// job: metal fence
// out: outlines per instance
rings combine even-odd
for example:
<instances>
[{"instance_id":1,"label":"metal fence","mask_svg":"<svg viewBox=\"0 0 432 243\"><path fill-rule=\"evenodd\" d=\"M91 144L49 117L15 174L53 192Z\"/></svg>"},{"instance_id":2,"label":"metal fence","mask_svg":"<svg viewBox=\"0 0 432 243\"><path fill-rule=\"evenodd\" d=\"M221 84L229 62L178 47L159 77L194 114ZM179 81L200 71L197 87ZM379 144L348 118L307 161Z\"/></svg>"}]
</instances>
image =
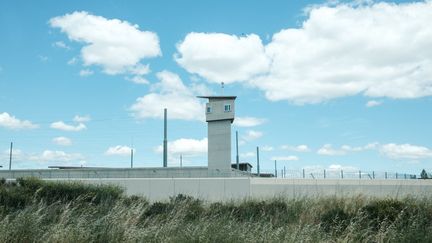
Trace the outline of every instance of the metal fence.
<instances>
[{"instance_id":1,"label":"metal fence","mask_svg":"<svg viewBox=\"0 0 432 243\"><path fill-rule=\"evenodd\" d=\"M44 169L22 170L0 170L0 178L13 179L23 177L32 177L53 179L60 178L66 178L70 179L77 178L101 178L191 178L224 177L254 177L258 174L252 174L248 172L240 171L233 169L229 171L210 170L206 167L169 167L167 168L98 168L66 169ZM283 169L275 173L275 171L269 172L261 172L259 176L266 177L272 177L292 179L363 179L367 180L374 179L417 179L418 175L404 173L392 172L366 171L340 170L309 170L305 169L301 170L289 170Z\"/></svg>"},{"instance_id":2,"label":"metal fence","mask_svg":"<svg viewBox=\"0 0 432 243\"><path fill-rule=\"evenodd\" d=\"M301 178L314 179L416 179L419 177L414 174L395 172L369 171L363 171L359 170L355 171L351 170L315 170L317 169L311 170L304 169L300 170L288 170L282 169L276 173L276 178L290 178L297 179ZM275 174L273 170L272 174Z\"/></svg>"}]
</instances>

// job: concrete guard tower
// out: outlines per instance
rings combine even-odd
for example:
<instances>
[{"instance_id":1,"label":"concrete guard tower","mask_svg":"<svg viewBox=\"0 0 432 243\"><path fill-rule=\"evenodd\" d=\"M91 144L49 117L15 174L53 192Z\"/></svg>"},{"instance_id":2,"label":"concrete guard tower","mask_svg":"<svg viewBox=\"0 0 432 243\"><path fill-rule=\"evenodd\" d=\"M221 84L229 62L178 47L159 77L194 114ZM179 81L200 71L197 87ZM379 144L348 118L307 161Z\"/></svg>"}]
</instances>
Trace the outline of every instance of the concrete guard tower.
<instances>
[{"instance_id":1,"label":"concrete guard tower","mask_svg":"<svg viewBox=\"0 0 432 243\"><path fill-rule=\"evenodd\" d=\"M227 173L231 171L231 124L233 123L235 115L235 102L236 96L198 96L198 98L203 98L208 99L208 103L206 103L206 120L208 124L208 168L209 172L223 172Z\"/></svg>"}]
</instances>

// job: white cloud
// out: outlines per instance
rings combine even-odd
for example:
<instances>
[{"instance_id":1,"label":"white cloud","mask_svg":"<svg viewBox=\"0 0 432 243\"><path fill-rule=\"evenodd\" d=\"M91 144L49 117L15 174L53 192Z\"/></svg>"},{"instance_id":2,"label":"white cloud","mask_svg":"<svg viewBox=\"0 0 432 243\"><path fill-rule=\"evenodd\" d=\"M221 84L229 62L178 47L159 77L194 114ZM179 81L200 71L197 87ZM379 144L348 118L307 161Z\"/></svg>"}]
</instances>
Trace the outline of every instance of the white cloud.
<instances>
[{"instance_id":1,"label":"white cloud","mask_svg":"<svg viewBox=\"0 0 432 243\"><path fill-rule=\"evenodd\" d=\"M330 144L325 144L316 152L320 155L334 156L345 155L348 153L353 152L359 152L367 150L372 150L377 148L378 147L378 143L369 143L368 145L355 147L347 145L343 145L339 148L335 148Z\"/></svg>"},{"instance_id":2,"label":"white cloud","mask_svg":"<svg viewBox=\"0 0 432 243\"><path fill-rule=\"evenodd\" d=\"M332 164L328 166L327 170L334 171L341 171L339 170L348 171L358 171L359 169L359 168L352 166L346 166L338 164Z\"/></svg>"},{"instance_id":3,"label":"white cloud","mask_svg":"<svg viewBox=\"0 0 432 243\"><path fill-rule=\"evenodd\" d=\"M177 74L167 71L163 71L156 74L160 81L152 86L153 92L138 98L134 104L130 108L136 118L142 119L151 118L156 118L163 119L164 108L168 109L168 119L195 120L204 121L204 113L205 109L204 104L197 99L193 89L185 86L180 78Z\"/></svg>"},{"instance_id":4,"label":"white cloud","mask_svg":"<svg viewBox=\"0 0 432 243\"><path fill-rule=\"evenodd\" d=\"M167 145L168 147L168 151L169 157L177 157L181 154L184 156L189 156L187 157L203 155L208 152L207 151L208 142L207 138L204 138L200 140L194 139L181 138L168 143ZM164 146L160 145L154 149L158 153L162 153L163 151L163 147Z\"/></svg>"},{"instance_id":5,"label":"white cloud","mask_svg":"<svg viewBox=\"0 0 432 243\"><path fill-rule=\"evenodd\" d=\"M284 161L297 161L300 159L296 156L291 155L289 156L277 156L271 157L271 160Z\"/></svg>"},{"instance_id":6,"label":"white cloud","mask_svg":"<svg viewBox=\"0 0 432 243\"><path fill-rule=\"evenodd\" d=\"M128 80L134 82L132 83L141 84L149 84L149 81L141 76L134 76L131 78L125 78Z\"/></svg>"},{"instance_id":7,"label":"white cloud","mask_svg":"<svg viewBox=\"0 0 432 243\"><path fill-rule=\"evenodd\" d=\"M78 124L74 126L75 125L70 125L65 123L62 121L59 121L51 123L50 127L54 129L66 131L79 131L83 130L87 128L85 124L81 123Z\"/></svg>"},{"instance_id":8,"label":"white cloud","mask_svg":"<svg viewBox=\"0 0 432 243\"><path fill-rule=\"evenodd\" d=\"M121 145L116 145L118 146L109 147L105 153L107 155L116 155L127 156L131 155L131 148L127 146ZM135 153L135 150L134 151Z\"/></svg>"},{"instance_id":9,"label":"white cloud","mask_svg":"<svg viewBox=\"0 0 432 243\"><path fill-rule=\"evenodd\" d=\"M73 121L78 123L82 123L90 121L91 119L89 115L83 116L76 115L75 117L74 115Z\"/></svg>"},{"instance_id":10,"label":"white cloud","mask_svg":"<svg viewBox=\"0 0 432 243\"><path fill-rule=\"evenodd\" d=\"M157 57L161 55L158 36L153 32L139 30L139 26L117 19L109 19L82 11L83 12L75 12L50 19L49 24L54 28L58 28L67 35L70 40L85 43L85 45L81 50L81 56L85 66L96 65L101 66L104 72L111 75L123 73L134 73L135 68L141 66L140 61L145 58Z\"/></svg>"},{"instance_id":11,"label":"white cloud","mask_svg":"<svg viewBox=\"0 0 432 243\"><path fill-rule=\"evenodd\" d=\"M245 142L249 142L257 139L263 136L263 133L259 131L251 130L250 130L246 132L247 133L243 135L242 138L244 141Z\"/></svg>"},{"instance_id":12,"label":"white cloud","mask_svg":"<svg viewBox=\"0 0 432 243\"><path fill-rule=\"evenodd\" d=\"M66 137L56 137L52 139L53 143L57 144L58 145L64 146L68 146L72 145L72 140Z\"/></svg>"},{"instance_id":13,"label":"white cloud","mask_svg":"<svg viewBox=\"0 0 432 243\"><path fill-rule=\"evenodd\" d=\"M269 152L274 150L275 149L271 146L266 145L266 146L261 147L260 149L263 151Z\"/></svg>"},{"instance_id":14,"label":"white cloud","mask_svg":"<svg viewBox=\"0 0 432 243\"><path fill-rule=\"evenodd\" d=\"M425 51L431 49L430 40L432 36L432 31L428 23L432 21L430 13L432 9L432 2L406 4L380 3L357 7L343 4L332 7L321 6L311 10L307 19L299 29L285 29L274 35L271 43L266 46L266 53L273 58L272 66L268 75L253 81L256 86L265 91L266 97L271 100L288 100L298 103L314 103L340 97L361 94L372 97L415 98L432 94L432 82L430 78L432 71L432 60L430 51Z\"/></svg>"},{"instance_id":15,"label":"white cloud","mask_svg":"<svg viewBox=\"0 0 432 243\"><path fill-rule=\"evenodd\" d=\"M27 129L34 129L39 127L39 126L27 120L22 120L18 119L14 116L13 116L6 112L2 112L4 113L0 113L0 126L4 127L8 129L16 130Z\"/></svg>"},{"instance_id":16,"label":"white cloud","mask_svg":"<svg viewBox=\"0 0 432 243\"><path fill-rule=\"evenodd\" d=\"M83 77L91 76L91 75L95 73L91 70L89 69L82 69L84 70L80 70L79 75Z\"/></svg>"},{"instance_id":17,"label":"white cloud","mask_svg":"<svg viewBox=\"0 0 432 243\"><path fill-rule=\"evenodd\" d=\"M55 47L61 48L69 50L71 48L62 41L56 41L58 42L54 42L53 45Z\"/></svg>"},{"instance_id":18,"label":"white cloud","mask_svg":"<svg viewBox=\"0 0 432 243\"><path fill-rule=\"evenodd\" d=\"M44 150L41 155L34 156L30 156L30 160L42 162L68 162L77 160L81 160L83 157L81 154L77 153L70 154L63 151L58 151Z\"/></svg>"},{"instance_id":19,"label":"white cloud","mask_svg":"<svg viewBox=\"0 0 432 243\"><path fill-rule=\"evenodd\" d=\"M256 152L247 152L243 153L240 153L239 157L241 158L244 157L248 157L246 158L251 157L256 157Z\"/></svg>"},{"instance_id":20,"label":"white cloud","mask_svg":"<svg viewBox=\"0 0 432 243\"><path fill-rule=\"evenodd\" d=\"M261 40L257 35L253 34L245 36L238 36L219 33L189 33L182 42L177 45L178 52L175 56L176 62L191 73L197 74L212 82L220 83L221 82L230 83L236 81L248 80L256 75L267 71L270 64L268 57L264 54L264 47Z\"/></svg>"},{"instance_id":21,"label":"white cloud","mask_svg":"<svg viewBox=\"0 0 432 243\"><path fill-rule=\"evenodd\" d=\"M234 121L233 125L240 127L252 127L257 126L263 124L266 120L264 119L252 117L236 117Z\"/></svg>"},{"instance_id":22,"label":"white cloud","mask_svg":"<svg viewBox=\"0 0 432 243\"><path fill-rule=\"evenodd\" d=\"M48 57L43 55L39 55L38 57L41 62L47 62L49 58Z\"/></svg>"},{"instance_id":23,"label":"white cloud","mask_svg":"<svg viewBox=\"0 0 432 243\"><path fill-rule=\"evenodd\" d=\"M44 150L42 153L26 153L19 149L13 149L13 167L15 167L16 163L27 162L36 162L40 163L57 162L67 162L80 161L84 159L83 155L79 153L67 153L63 151ZM9 150L5 150L0 156L4 158L9 158Z\"/></svg>"},{"instance_id":24,"label":"white cloud","mask_svg":"<svg viewBox=\"0 0 432 243\"><path fill-rule=\"evenodd\" d=\"M432 21L432 1L396 4L383 2L364 4L346 4L338 2L337 4L312 6L307 13L306 19L299 28L284 29L273 35L271 42L262 48L258 37L251 35L241 38L222 34L190 33L178 47L180 55L177 59L180 65L190 72L216 82L224 81L229 82L244 80L245 85L255 87L263 91L268 99L272 101L287 100L297 104L316 103L347 96L362 95L369 97L384 97L405 99L422 97L432 95L432 29L429 25ZM241 44L249 48L235 45L243 39L258 44L252 45ZM271 66L266 64L267 58L271 60ZM257 72L249 71L252 65ZM265 73L257 77L253 76L259 73Z\"/></svg>"},{"instance_id":25,"label":"white cloud","mask_svg":"<svg viewBox=\"0 0 432 243\"><path fill-rule=\"evenodd\" d=\"M310 148L306 145L299 145L295 146L289 145L283 145L282 144L281 149L290 151L299 152L310 152Z\"/></svg>"},{"instance_id":26,"label":"white cloud","mask_svg":"<svg viewBox=\"0 0 432 243\"><path fill-rule=\"evenodd\" d=\"M319 174L323 174L324 169L325 170L328 172L333 172L333 174L334 175L326 175L334 177L335 175L334 173L337 173L336 177L338 177L340 176L339 172L343 169L344 173L349 172L353 172L358 173L359 169L359 168L352 166L347 166L339 164L332 164L327 167L325 167L321 165L316 165L306 166L302 168L304 169L306 174L309 176L310 173L315 174L315 173Z\"/></svg>"},{"instance_id":27,"label":"white cloud","mask_svg":"<svg viewBox=\"0 0 432 243\"><path fill-rule=\"evenodd\" d=\"M73 121L77 124L75 125L66 124L66 123L62 121L53 122L50 126L51 128L66 131L79 131L83 130L87 128L85 124L83 123L90 121L91 119L89 115L83 116L75 115L73 119Z\"/></svg>"},{"instance_id":28,"label":"white cloud","mask_svg":"<svg viewBox=\"0 0 432 243\"><path fill-rule=\"evenodd\" d=\"M330 156L341 155L345 155L346 153L346 151L341 149L334 149L331 144L325 144L324 146L320 148L317 152L320 155L326 155Z\"/></svg>"},{"instance_id":29,"label":"white cloud","mask_svg":"<svg viewBox=\"0 0 432 243\"><path fill-rule=\"evenodd\" d=\"M73 65L77 63L78 59L75 57L71 58L67 63L69 65Z\"/></svg>"},{"instance_id":30,"label":"white cloud","mask_svg":"<svg viewBox=\"0 0 432 243\"><path fill-rule=\"evenodd\" d=\"M366 107L373 107L378 106L382 104L382 102L374 100L371 100L366 103Z\"/></svg>"},{"instance_id":31,"label":"white cloud","mask_svg":"<svg viewBox=\"0 0 432 243\"><path fill-rule=\"evenodd\" d=\"M431 158L432 156L432 149L426 148L428 147L419 146L408 144L399 144L389 143L391 144L386 144L382 146L381 145L380 152L391 159L397 159L395 160L404 159L416 160L420 159Z\"/></svg>"}]
</instances>

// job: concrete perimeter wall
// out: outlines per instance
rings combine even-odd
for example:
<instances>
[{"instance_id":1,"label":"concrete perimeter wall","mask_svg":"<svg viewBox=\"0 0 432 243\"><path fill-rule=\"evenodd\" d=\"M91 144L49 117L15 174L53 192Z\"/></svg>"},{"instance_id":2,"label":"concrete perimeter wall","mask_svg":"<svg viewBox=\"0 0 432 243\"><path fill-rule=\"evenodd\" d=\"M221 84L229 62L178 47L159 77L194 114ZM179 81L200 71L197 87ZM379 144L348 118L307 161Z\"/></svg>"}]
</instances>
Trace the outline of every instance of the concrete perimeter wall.
<instances>
[{"instance_id":1,"label":"concrete perimeter wall","mask_svg":"<svg viewBox=\"0 0 432 243\"><path fill-rule=\"evenodd\" d=\"M399 198L409 196L420 196L420 197L432 195L432 180L364 180L346 179L342 180L332 179L290 179L256 178L250 178L121 178L99 179L48 179L46 180L54 180L81 181L85 183L98 184L111 184L118 185L124 189L128 195L139 195L147 197L151 201L158 201L167 200L171 197L180 194L185 194L208 201L221 201L238 200L250 198L261 199L276 197L280 196L289 198L308 197L331 196L353 196L360 195L378 197L388 197Z\"/></svg>"}]
</instances>

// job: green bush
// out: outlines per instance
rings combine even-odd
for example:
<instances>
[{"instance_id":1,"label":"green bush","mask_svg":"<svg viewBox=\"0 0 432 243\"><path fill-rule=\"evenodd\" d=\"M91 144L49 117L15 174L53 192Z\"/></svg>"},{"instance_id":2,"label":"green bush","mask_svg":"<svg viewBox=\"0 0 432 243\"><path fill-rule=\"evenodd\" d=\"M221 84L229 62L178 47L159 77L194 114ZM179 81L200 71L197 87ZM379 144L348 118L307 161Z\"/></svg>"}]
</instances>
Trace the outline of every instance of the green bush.
<instances>
[{"instance_id":1,"label":"green bush","mask_svg":"<svg viewBox=\"0 0 432 243\"><path fill-rule=\"evenodd\" d=\"M432 198L381 199L360 197L352 198L298 198L294 199L280 198L265 200L249 200L211 203L199 200L186 195L179 195L166 201L149 203L145 198L137 196L125 196L119 188L110 186L95 186L78 183L50 182L30 178L18 180L16 184L10 183L0 185L0 242L432 242Z\"/></svg>"},{"instance_id":2,"label":"green bush","mask_svg":"<svg viewBox=\"0 0 432 243\"><path fill-rule=\"evenodd\" d=\"M320 218L321 227L322 227L324 231L329 232L339 233L345 230L347 226L348 226L352 216L345 212L343 209L339 208L333 208L323 213Z\"/></svg>"},{"instance_id":3,"label":"green bush","mask_svg":"<svg viewBox=\"0 0 432 243\"><path fill-rule=\"evenodd\" d=\"M388 199L384 200L379 200L373 201L366 205L360 209L360 213L364 215L367 220L365 222L374 229L378 230L381 223L386 223L390 224L394 222L398 217L398 216L402 214L407 207L407 206L404 202L393 199Z\"/></svg>"}]
</instances>

